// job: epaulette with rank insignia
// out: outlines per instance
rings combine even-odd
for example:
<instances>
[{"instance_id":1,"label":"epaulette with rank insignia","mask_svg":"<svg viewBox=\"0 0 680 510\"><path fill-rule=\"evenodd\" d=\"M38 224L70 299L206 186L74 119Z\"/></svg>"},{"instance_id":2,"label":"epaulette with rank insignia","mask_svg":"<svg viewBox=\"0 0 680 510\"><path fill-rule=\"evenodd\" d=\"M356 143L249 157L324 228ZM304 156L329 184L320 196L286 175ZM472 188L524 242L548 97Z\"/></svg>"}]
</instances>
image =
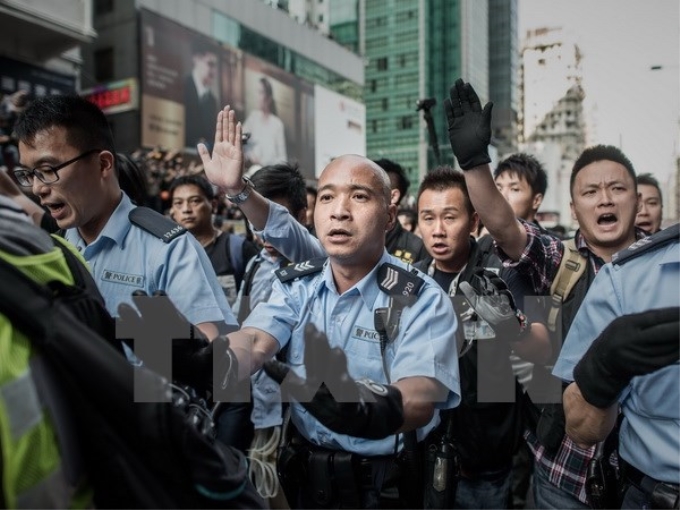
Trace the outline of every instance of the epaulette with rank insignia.
<instances>
[{"instance_id":1,"label":"epaulette with rank insignia","mask_svg":"<svg viewBox=\"0 0 680 510\"><path fill-rule=\"evenodd\" d=\"M680 224L676 224L647 237L643 238L637 241L622 251L615 253L612 257L612 264L621 265L643 254L654 250L680 239Z\"/></svg>"},{"instance_id":2,"label":"epaulette with rank insignia","mask_svg":"<svg viewBox=\"0 0 680 510\"><path fill-rule=\"evenodd\" d=\"M145 207L137 207L128 214L130 222L160 239L165 243L169 243L174 239L187 232L185 228L172 220L149 208Z\"/></svg>"},{"instance_id":3,"label":"epaulette with rank insignia","mask_svg":"<svg viewBox=\"0 0 680 510\"><path fill-rule=\"evenodd\" d=\"M327 259L326 257L321 257L290 265L275 271L275 274L281 283L286 283L301 277L319 272L323 269L324 264Z\"/></svg>"},{"instance_id":4,"label":"epaulette with rank insignia","mask_svg":"<svg viewBox=\"0 0 680 510\"><path fill-rule=\"evenodd\" d=\"M425 281L415 273L389 263L383 263L378 270L378 284L380 289L394 299L401 302L406 306L411 305L417 298L419 292Z\"/></svg>"}]
</instances>

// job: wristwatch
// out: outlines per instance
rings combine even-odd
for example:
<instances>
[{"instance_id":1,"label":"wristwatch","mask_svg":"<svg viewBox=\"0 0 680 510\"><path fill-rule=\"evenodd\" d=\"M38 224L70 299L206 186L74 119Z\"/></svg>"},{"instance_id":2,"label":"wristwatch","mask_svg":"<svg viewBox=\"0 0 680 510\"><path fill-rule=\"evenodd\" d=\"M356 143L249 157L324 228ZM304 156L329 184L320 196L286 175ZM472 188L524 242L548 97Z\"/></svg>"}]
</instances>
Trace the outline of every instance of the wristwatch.
<instances>
[{"instance_id":1,"label":"wristwatch","mask_svg":"<svg viewBox=\"0 0 680 510\"><path fill-rule=\"evenodd\" d=\"M254 188L252 181L248 178L244 176L242 179L244 183L244 187L238 194L234 195L226 195L226 198L231 202L236 205L243 203L250 196L251 192Z\"/></svg>"}]
</instances>

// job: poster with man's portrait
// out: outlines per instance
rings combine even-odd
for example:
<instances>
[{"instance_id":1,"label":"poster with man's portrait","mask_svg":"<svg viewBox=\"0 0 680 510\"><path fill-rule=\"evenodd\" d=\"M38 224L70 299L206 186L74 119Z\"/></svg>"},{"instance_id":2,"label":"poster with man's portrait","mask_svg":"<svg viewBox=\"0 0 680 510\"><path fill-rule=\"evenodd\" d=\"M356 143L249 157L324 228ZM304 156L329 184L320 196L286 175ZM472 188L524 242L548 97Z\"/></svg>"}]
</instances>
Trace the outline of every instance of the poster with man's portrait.
<instances>
[{"instance_id":1,"label":"poster with man's portrait","mask_svg":"<svg viewBox=\"0 0 680 510\"><path fill-rule=\"evenodd\" d=\"M222 105L221 92L221 66L223 48L210 39L189 30L169 20L142 9L141 19L142 105L141 117L142 127L142 145L149 147L159 146L169 148L195 148L197 143L204 142L210 145L214 139L215 119Z\"/></svg>"}]
</instances>

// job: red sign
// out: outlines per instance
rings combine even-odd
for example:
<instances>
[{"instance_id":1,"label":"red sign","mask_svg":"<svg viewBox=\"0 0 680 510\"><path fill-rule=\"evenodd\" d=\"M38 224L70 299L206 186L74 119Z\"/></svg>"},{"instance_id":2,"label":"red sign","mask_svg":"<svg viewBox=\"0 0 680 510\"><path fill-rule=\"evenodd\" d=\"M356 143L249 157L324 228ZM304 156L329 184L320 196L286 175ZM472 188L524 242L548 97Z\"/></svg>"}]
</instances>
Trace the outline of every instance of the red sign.
<instances>
[{"instance_id":1,"label":"red sign","mask_svg":"<svg viewBox=\"0 0 680 510\"><path fill-rule=\"evenodd\" d=\"M81 92L81 95L96 105L105 113L116 113L131 110L137 108L138 103L137 98L137 91L136 80L131 79L114 82L93 88Z\"/></svg>"}]
</instances>

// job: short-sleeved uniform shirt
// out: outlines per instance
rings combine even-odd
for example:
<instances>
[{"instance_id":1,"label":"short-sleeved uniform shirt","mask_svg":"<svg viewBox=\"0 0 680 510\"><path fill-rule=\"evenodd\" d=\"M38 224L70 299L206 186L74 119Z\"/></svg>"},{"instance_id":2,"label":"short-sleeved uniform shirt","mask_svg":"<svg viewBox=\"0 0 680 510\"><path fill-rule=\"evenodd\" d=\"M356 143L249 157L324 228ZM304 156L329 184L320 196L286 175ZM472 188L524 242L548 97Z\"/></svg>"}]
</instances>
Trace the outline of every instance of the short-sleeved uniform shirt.
<instances>
[{"instance_id":1,"label":"short-sleeved uniform shirt","mask_svg":"<svg viewBox=\"0 0 680 510\"><path fill-rule=\"evenodd\" d=\"M599 334L617 317L649 310L680 305L680 243L674 242L651 253L634 258L620 265L610 263L603 266L590 288L573 322L553 371L554 375L566 381L573 381L573 369ZM633 378L619 399L624 417L621 427L619 452L623 459L649 476L658 480L677 484L680 471L680 364L676 363L651 374Z\"/></svg>"},{"instance_id":2,"label":"short-sleeved uniform shirt","mask_svg":"<svg viewBox=\"0 0 680 510\"><path fill-rule=\"evenodd\" d=\"M252 310L261 302L267 301L271 295L273 283L277 279L275 272L281 267L282 257L272 257L264 247L258 255L249 261L246 272L250 271L253 264L259 264L255 270L250 288L246 290L242 284L237 299L232 307L232 311L238 318L241 307ZM279 384L268 376L262 369L251 376L251 388L253 403L253 409L251 413L251 419L255 429L262 429L282 424L282 404Z\"/></svg>"},{"instance_id":3,"label":"short-sleeved uniform shirt","mask_svg":"<svg viewBox=\"0 0 680 510\"><path fill-rule=\"evenodd\" d=\"M192 235L184 234L167 243L130 222L127 216L135 207L124 192L121 201L97 238L87 246L75 228L67 230L65 237L80 251L91 268L94 278L105 301L107 309L113 316L118 316L117 307L123 302L132 304L131 294L137 290L143 290L149 295L160 290L165 291L179 311L193 324L208 322L224 323L236 325L236 321L231 311L205 251Z\"/></svg>"},{"instance_id":4,"label":"short-sleeved uniform shirt","mask_svg":"<svg viewBox=\"0 0 680 510\"><path fill-rule=\"evenodd\" d=\"M377 275L379 266L387 262L406 269L406 265L384 251L379 263L360 281L341 295L337 292L329 263L320 272L287 283L275 282L269 301L258 305L244 323L244 327L253 327L264 331L276 338L282 348L287 346L287 361L294 371L304 377L304 327L310 322L326 334L332 347L341 347L347 355L349 375L354 379L367 378L380 383L392 383L408 377L424 376L436 379L449 390L447 401L434 404L439 409L456 407L461 399L455 333L457 321L450 299L429 276L419 273L425 282L415 303L403 310L397 337L386 345L384 363L388 373L384 372L378 333L374 326L374 309L389 306L389 296L378 288ZM298 403L291 403L292 419L300 433L313 443L326 448L347 451L368 456L394 454L395 443L394 436L376 441L334 433L322 425ZM422 439L439 421L438 411L426 426L418 430L418 438Z\"/></svg>"}]
</instances>

